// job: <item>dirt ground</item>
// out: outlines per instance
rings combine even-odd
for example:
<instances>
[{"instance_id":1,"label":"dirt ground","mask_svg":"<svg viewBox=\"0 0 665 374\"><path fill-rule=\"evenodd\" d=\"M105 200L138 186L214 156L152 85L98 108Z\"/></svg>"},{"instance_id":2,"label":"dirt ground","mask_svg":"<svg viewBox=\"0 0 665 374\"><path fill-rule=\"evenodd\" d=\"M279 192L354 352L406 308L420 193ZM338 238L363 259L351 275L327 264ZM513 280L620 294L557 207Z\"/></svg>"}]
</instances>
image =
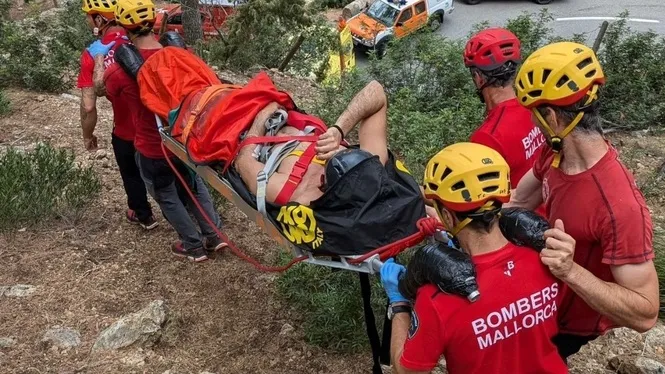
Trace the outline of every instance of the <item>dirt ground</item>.
<instances>
[{"instance_id":1,"label":"dirt ground","mask_svg":"<svg viewBox=\"0 0 665 374\"><path fill-rule=\"evenodd\" d=\"M352 355L339 355L305 344L299 323L300 317L277 297L274 285L276 275L259 272L235 256L225 253L206 263L194 264L176 260L169 254L169 244L177 238L152 202L161 226L148 233L126 222L124 194L110 144L111 116L110 105L103 98L99 104L99 122L96 132L102 152L90 154L84 150L80 134L78 97L47 95L14 90L8 92L14 111L10 116L0 119L0 146L30 147L39 141L49 141L56 146L72 149L81 164L92 165L103 182L101 197L92 202L82 221L75 223L57 221L19 231L14 237L0 237L0 285L29 284L37 286L37 292L28 298L0 298L0 337L16 337L15 347L0 350L1 373L159 373L202 373L370 373L371 356L368 350ZM155 299L163 299L173 315L161 341L153 349L139 350L132 348L110 354L91 353L90 349L99 333L121 316L139 310ZM233 206L219 206L226 232L240 248L265 263L277 261L277 245L260 231ZM664 137L613 137L624 151L634 149L629 163L640 176L662 166ZM631 352L639 349L633 337L606 339L573 359L573 373L603 372L609 349ZM47 348L40 343L45 330L55 325L74 328L81 333L81 346L63 351ZM663 223L663 196L650 201L656 222ZM278 76L277 84L292 92L303 87L303 83ZM247 77L224 75L239 83ZM295 329L289 332L286 323Z\"/></svg>"}]
</instances>

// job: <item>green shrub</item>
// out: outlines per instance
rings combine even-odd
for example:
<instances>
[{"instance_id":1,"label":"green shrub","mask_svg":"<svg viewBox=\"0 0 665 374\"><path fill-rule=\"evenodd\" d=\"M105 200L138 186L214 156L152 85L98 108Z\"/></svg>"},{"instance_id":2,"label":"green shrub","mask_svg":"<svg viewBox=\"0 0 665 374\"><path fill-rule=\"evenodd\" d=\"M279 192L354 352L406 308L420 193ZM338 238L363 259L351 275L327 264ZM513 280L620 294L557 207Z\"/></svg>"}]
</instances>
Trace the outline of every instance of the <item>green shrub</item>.
<instances>
[{"instance_id":1,"label":"green shrub","mask_svg":"<svg viewBox=\"0 0 665 374\"><path fill-rule=\"evenodd\" d=\"M24 225L35 224L48 219L58 217L74 220L78 219L84 208L90 205L91 201L101 190L101 183L92 169L76 167L73 152L63 149L57 149L47 144L39 144L34 150L25 152L14 148L8 148L0 157L0 230L5 231Z\"/></svg>"},{"instance_id":2,"label":"green shrub","mask_svg":"<svg viewBox=\"0 0 665 374\"><path fill-rule=\"evenodd\" d=\"M7 85L22 87L39 91L63 92L71 88L74 76L78 71L78 63L81 52L90 42L93 38L91 31L87 28L79 3L73 1L67 3L67 7L52 18L31 18L20 21L0 23L0 48L3 52L0 56L0 81Z\"/></svg>"},{"instance_id":3,"label":"green shrub","mask_svg":"<svg viewBox=\"0 0 665 374\"><path fill-rule=\"evenodd\" d=\"M0 91L0 116L3 116L9 114L11 110L11 104L7 98L6 98L5 94L1 89Z\"/></svg>"},{"instance_id":4,"label":"green shrub","mask_svg":"<svg viewBox=\"0 0 665 374\"><path fill-rule=\"evenodd\" d=\"M298 264L277 279L277 288L279 293L303 318L303 326L306 339L308 343L339 352L353 352L360 348L365 348L369 346L366 328L363 322L364 316L359 280L356 273L348 271L336 271L326 267L306 264ZM372 286L372 303L378 330L381 331L384 318L386 301L385 292L381 286L378 277L369 276Z\"/></svg>"},{"instance_id":5,"label":"green shrub","mask_svg":"<svg viewBox=\"0 0 665 374\"><path fill-rule=\"evenodd\" d=\"M304 0L289 1L285 0L255 0L239 6L234 14L230 16L226 24L228 32L220 39L204 43L201 54L212 64L238 71L243 71L254 66L260 66L268 68L277 68L287 55L290 48L301 33L305 38L300 48L287 67L290 72L300 76L320 75L328 56L328 52L335 41L336 34L323 18L313 13L311 8L306 7Z\"/></svg>"},{"instance_id":6,"label":"green shrub","mask_svg":"<svg viewBox=\"0 0 665 374\"><path fill-rule=\"evenodd\" d=\"M621 20L611 23L605 36L599 56L604 71L607 77L607 83L601 92L603 117L611 122L605 127L614 127L625 130L635 130L653 127L663 128L665 124L665 65L662 61L665 57L665 39L652 32L636 32L630 29L626 22L627 13L623 13Z\"/></svg>"},{"instance_id":7,"label":"green shrub","mask_svg":"<svg viewBox=\"0 0 665 374\"><path fill-rule=\"evenodd\" d=\"M329 8L332 9L342 8L353 1L354 0L316 0L315 3L318 9L327 9Z\"/></svg>"}]
</instances>

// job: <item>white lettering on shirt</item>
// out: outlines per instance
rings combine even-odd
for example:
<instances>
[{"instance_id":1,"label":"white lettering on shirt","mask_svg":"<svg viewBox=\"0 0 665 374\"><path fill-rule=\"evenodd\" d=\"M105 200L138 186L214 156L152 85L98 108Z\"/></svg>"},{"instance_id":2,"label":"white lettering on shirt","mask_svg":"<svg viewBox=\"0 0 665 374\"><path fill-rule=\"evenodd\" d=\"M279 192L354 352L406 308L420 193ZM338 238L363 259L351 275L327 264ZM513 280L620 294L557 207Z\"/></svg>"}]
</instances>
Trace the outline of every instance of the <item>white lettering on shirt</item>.
<instances>
[{"instance_id":1,"label":"white lettering on shirt","mask_svg":"<svg viewBox=\"0 0 665 374\"><path fill-rule=\"evenodd\" d=\"M556 282L551 285L539 291L511 303L501 308L497 311L490 312L486 317L473 320L471 324L477 339L478 345L481 350L491 346L502 340L507 339L525 329L529 329L540 324L553 317L557 309L556 300L555 300L558 293L558 285Z\"/></svg>"},{"instance_id":2,"label":"white lettering on shirt","mask_svg":"<svg viewBox=\"0 0 665 374\"><path fill-rule=\"evenodd\" d=\"M531 158L536 152L545 142L545 138L541 131L538 127L534 127L522 140L525 152L525 156L527 160Z\"/></svg>"}]
</instances>

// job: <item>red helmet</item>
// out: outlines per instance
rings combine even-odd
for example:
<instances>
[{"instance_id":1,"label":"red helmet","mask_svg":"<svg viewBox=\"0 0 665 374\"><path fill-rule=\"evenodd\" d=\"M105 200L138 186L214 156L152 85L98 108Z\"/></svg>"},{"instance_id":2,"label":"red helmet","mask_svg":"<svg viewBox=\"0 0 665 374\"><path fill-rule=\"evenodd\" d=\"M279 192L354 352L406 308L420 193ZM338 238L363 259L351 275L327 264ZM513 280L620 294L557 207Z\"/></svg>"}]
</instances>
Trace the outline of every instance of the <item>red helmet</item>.
<instances>
[{"instance_id":1,"label":"red helmet","mask_svg":"<svg viewBox=\"0 0 665 374\"><path fill-rule=\"evenodd\" d=\"M521 61L520 50L520 41L513 33L508 30L501 28L490 28L479 32L475 35L467 42L464 53L464 62L467 67L474 67L484 71L490 71L498 68L507 62L511 61L517 64Z\"/></svg>"}]
</instances>

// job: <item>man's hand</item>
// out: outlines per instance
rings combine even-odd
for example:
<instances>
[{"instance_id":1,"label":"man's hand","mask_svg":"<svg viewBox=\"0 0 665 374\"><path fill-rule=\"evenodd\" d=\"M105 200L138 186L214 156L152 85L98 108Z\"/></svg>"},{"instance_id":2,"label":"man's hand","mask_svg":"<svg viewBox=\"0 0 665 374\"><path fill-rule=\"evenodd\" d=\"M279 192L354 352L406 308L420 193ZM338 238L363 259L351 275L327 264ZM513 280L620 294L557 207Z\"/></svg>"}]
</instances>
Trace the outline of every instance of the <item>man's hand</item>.
<instances>
[{"instance_id":1,"label":"man's hand","mask_svg":"<svg viewBox=\"0 0 665 374\"><path fill-rule=\"evenodd\" d=\"M90 138L83 137L84 145L87 151L92 151L96 150L98 146L97 141L97 137L94 135Z\"/></svg>"},{"instance_id":2,"label":"man's hand","mask_svg":"<svg viewBox=\"0 0 665 374\"><path fill-rule=\"evenodd\" d=\"M105 44L100 41L102 40L96 40L96 41L90 44L86 49L90 54L90 55L94 58L100 55L105 56L107 55L111 48L115 45L116 41L112 41L108 44Z\"/></svg>"},{"instance_id":3,"label":"man's hand","mask_svg":"<svg viewBox=\"0 0 665 374\"><path fill-rule=\"evenodd\" d=\"M381 281L384 288L385 289L390 303L403 302L409 302L399 291L398 286L400 274L406 271L405 267L394 262L394 259L391 258L384 263L380 271Z\"/></svg>"},{"instance_id":4,"label":"man's hand","mask_svg":"<svg viewBox=\"0 0 665 374\"><path fill-rule=\"evenodd\" d=\"M565 233L564 224L560 219L557 219L553 228L546 231L544 235L546 242L546 248L541 251L540 255L542 263L549 267L552 274L559 279L565 281L570 275L574 265L575 239L569 235Z\"/></svg>"},{"instance_id":5,"label":"man's hand","mask_svg":"<svg viewBox=\"0 0 665 374\"><path fill-rule=\"evenodd\" d=\"M319 138L316 144L317 158L321 160L327 160L333 157L336 152L337 151L342 140L342 136L339 130L335 127L331 127L323 134Z\"/></svg>"}]
</instances>

